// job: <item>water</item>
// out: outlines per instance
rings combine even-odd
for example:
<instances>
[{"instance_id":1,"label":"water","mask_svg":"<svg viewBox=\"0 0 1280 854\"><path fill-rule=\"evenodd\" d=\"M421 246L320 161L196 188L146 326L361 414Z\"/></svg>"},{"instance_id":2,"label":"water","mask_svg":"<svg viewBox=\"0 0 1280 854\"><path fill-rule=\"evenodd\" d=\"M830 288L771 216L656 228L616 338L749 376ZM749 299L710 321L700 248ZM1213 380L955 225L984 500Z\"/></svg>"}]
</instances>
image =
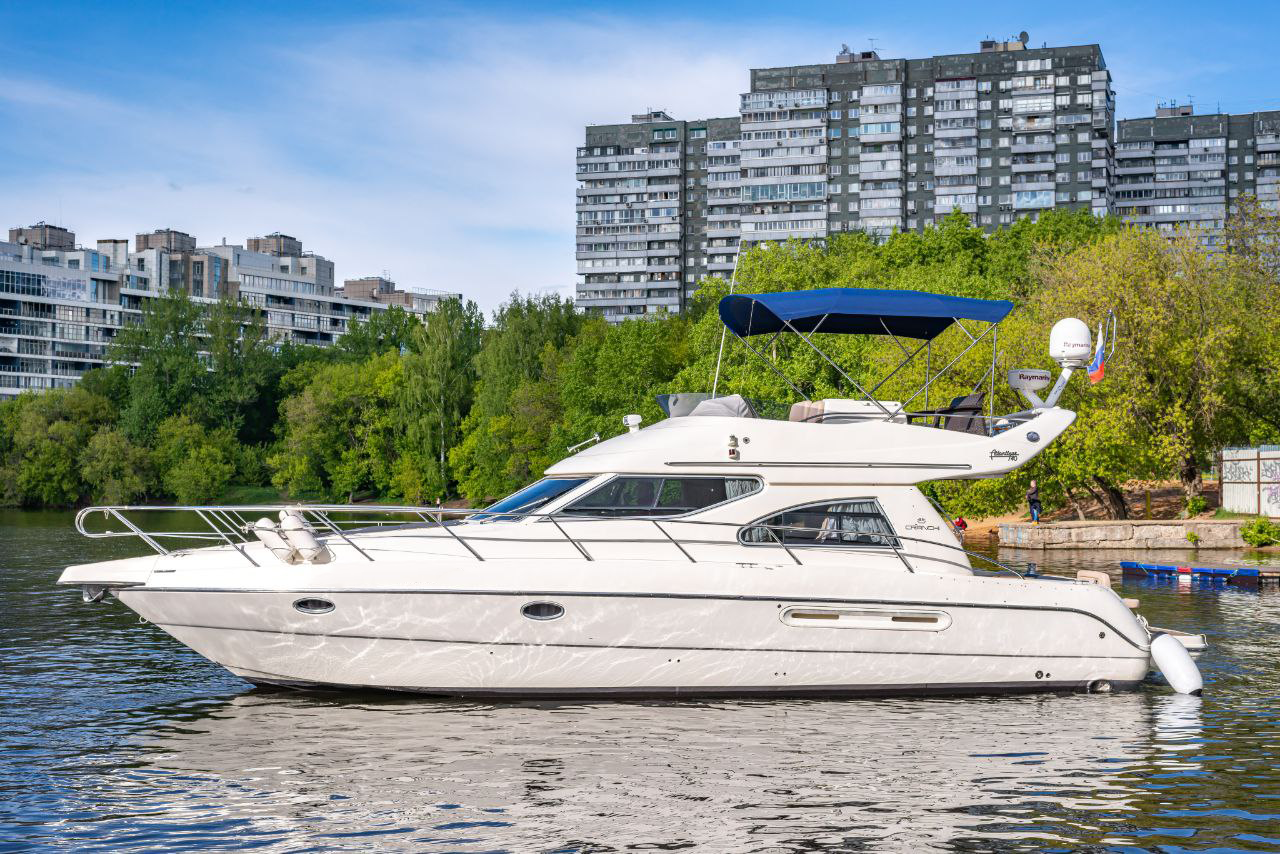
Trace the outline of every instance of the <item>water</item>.
<instances>
[{"instance_id":1,"label":"water","mask_svg":"<svg viewBox=\"0 0 1280 854\"><path fill-rule=\"evenodd\" d=\"M1232 591L1182 593L1170 588L1127 588L1154 624L1205 632L1214 646L1199 660L1208 685L1203 699L1177 696L1157 684L1125 695L960 699L491 705L369 695L298 694L258 691L180 646L117 604L83 605L78 592L52 586L61 565L130 554L127 544L77 539L67 515L0 512L0 850L158 851L235 847L268 851L402 850L454 852L683 850L780 852L965 850L1280 851L1279 711L1280 594ZM1098 555L1066 554L1042 561L1042 569L1061 572L1099 563Z\"/></svg>"}]
</instances>

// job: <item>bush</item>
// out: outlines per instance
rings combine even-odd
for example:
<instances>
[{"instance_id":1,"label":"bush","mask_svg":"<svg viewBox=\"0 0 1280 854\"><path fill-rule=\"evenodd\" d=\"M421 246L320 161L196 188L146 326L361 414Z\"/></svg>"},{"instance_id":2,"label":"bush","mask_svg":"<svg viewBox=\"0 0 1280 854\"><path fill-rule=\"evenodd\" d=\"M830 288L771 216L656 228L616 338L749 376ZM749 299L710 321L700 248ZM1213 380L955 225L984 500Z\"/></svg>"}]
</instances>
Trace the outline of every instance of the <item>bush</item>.
<instances>
[{"instance_id":1,"label":"bush","mask_svg":"<svg viewBox=\"0 0 1280 854\"><path fill-rule=\"evenodd\" d=\"M1193 548L1198 547L1201 540L1200 535L1193 531L1187 531L1184 536Z\"/></svg>"},{"instance_id":2,"label":"bush","mask_svg":"<svg viewBox=\"0 0 1280 854\"><path fill-rule=\"evenodd\" d=\"M1280 544L1280 524L1275 523L1266 518L1259 517L1241 527L1241 537L1248 544L1255 547L1262 547Z\"/></svg>"},{"instance_id":3,"label":"bush","mask_svg":"<svg viewBox=\"0 0 1280 854\"><path fill-rule=\"evenodd\" d=\"M1208 504L1206 499L1202 495L1197 495L1190 498L1186 501L1186 509L1188 518L1197 516L1204 512L1207 508Z\"/></svg>"}]
</instances>

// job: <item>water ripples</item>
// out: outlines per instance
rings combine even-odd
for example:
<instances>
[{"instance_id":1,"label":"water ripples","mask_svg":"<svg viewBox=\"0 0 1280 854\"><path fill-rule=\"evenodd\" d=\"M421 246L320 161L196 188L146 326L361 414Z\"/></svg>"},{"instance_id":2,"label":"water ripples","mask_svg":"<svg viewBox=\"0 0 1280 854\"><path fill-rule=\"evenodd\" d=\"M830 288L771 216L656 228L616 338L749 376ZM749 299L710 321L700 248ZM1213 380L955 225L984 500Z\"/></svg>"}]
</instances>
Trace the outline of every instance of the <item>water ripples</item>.
<instances>
[{"instance_id":1,"label":"water ripples","mask_svg":"<svg viewBox=\"0 0 1280 854\"><path fill-rule=\"evenodd\" d=\"M190 652L115 604L88 605L51 583L65 563L114 557L120 544L73 540L66 515L0 515L3 621L0 625L0 850L171 851L206 849L604 852L696 849L734 852L1112 850L1117 851L1280 850L1280 771L1277 767L1280 595L1138 589L1152 623L1207 632L1214 647L1201 660L1207 683L1205 698L1178 697L1159 685L1115 696L1045 696L975 699L642 703L462 703L380 695L279 693L256 690ZM1061 571L1089 565L1097 556L1062 555L1044 569Z\"/></svg>"}]
</instances>

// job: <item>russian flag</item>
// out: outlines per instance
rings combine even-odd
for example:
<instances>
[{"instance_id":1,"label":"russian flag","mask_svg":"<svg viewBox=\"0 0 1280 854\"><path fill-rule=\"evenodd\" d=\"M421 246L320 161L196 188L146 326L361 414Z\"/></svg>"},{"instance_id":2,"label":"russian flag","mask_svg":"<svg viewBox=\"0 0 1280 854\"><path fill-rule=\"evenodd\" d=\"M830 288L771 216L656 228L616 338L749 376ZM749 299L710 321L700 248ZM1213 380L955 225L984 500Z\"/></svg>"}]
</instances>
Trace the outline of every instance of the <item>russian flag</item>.
<instances>
[{"instance_id":1,"label":"russian flag","mask_svg":"<svg viewBox=\"0 0 1280 854\"><path fill-rule=\"evenodd\" d=\"M1087 373L1091 384L1095 384L1103 379L1105 370L1105 324L1099 324L1097 346L1092 363L1088 366Z\"/></svg>"}]
</instances>

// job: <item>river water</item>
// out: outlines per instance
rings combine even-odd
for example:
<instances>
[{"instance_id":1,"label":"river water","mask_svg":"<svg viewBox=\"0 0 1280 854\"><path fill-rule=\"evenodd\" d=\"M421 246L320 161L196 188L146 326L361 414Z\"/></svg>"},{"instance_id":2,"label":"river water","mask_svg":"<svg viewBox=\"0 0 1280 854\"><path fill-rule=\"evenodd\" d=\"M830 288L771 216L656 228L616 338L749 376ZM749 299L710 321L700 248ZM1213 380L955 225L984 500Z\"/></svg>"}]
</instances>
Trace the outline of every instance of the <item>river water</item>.
<instances>
[{"instance_id":1,"label":"river water","mask_svg":"<svg viewBox=\"0 0 1280 854\"><path fill-rule=\"evenodd\" d=\"M73 534L69 514L0 512L0 850L161 851L218 848L288 851L593 852L647 850L762 852L961 850L1280 851L1280 593L1125 586L1154 624L1208 633L1212 648L1199 659L1207 683L1203 699L1176 695L1157 683L1122 695L900 700L485 704L357 694L308 694L255 690L114 604L82 604L78 592L53 586L62 565L131 554L124 543L82 540ZM1113 565L1115 557L1067 553L1040 560L1044 572Z\"/></svg>"}]
</instances>

